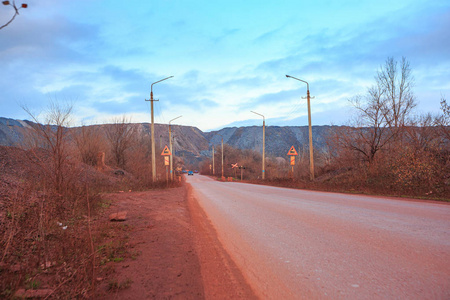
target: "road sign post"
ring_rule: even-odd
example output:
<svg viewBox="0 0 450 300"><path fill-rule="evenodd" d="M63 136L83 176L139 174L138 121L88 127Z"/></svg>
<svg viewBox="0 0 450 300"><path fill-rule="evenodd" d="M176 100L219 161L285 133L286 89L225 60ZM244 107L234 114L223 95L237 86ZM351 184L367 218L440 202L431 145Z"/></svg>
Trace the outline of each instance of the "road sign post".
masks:
<svg viewBox="0 0 450 300"><path fill-rule="evenodd" d="M168 174L168 165L166 165L166 185L168 186L169 179L167 178L169 177Z"/></svg>
<svg viewBox="0 0 450 300"><path fill-rule="evenodd" d="M288 152L287 155L290 156L290 164L292 168L292 177L294 180L294 170L295 160L295 156L299 155L298 154L293 145Z"/></svg>
<svg viewBox="0 0 450 300"><path fill-rule="evenodd" d="M241 171L241 182L243 179L243 175L244 169L247 167L243 166L239 166L239 168Z"/></svg>
<svg viewBox="0 0 450 300"><path fill-rule="evenodd" d="M164 156L164 161L166 168L166 183L168 187L168 167L170 163L169 159L171 155L171 152L167 145L165 145L165 147L162 152L161 155Z"/></svg>
<svg viewBox="0 0 450 300"><path fill-rule="evenodd" d="M168 174L169 174L168 170L170 163L170 156L164 156L164 160L166 168L166 176L167 186L168 184L169 177Z"/></svg>
<svg viewBox="0 0 450 300"><path fill-rule="evenodd" d="M161 155L164 156L169 156L171 155L171 151L169 149L167 145L165 145L165 147L162 152Z"/></svg>
<svg viewBox="0 0 450 300"><path fill-rule="evenodd" d="M236 164L231 164L232 168L233 170L234 168L234 173L235 177L234 175L235 179L237 177L236 172L237 168L239 168L238 163L234 163Z"/></svg>

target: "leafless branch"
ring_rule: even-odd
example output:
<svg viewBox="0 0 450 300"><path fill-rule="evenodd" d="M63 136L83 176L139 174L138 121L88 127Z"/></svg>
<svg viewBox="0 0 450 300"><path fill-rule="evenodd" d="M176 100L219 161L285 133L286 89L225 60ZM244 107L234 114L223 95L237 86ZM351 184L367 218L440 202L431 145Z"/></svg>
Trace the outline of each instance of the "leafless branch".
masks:
<svg viewBox="0 0 450 300"><path fill-rule="evenodd" d="M0 30L4 28L9 25L9 24L13 22L17 15L19 15L19 10L23 8L27 8L28 6L28 5L24 3L18 8L15 3L15 1L14 0L11 4L10 1L2 1L2 4L8 6L12 6L15 12L11 19L6 23L4 25L0 26Z"/></svg>

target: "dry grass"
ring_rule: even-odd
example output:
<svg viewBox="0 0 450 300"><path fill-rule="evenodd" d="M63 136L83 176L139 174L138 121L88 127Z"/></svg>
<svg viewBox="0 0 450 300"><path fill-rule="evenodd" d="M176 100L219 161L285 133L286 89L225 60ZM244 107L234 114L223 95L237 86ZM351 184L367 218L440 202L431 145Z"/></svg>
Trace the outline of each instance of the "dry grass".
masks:
<svg viewBox="0 0 450 300"><path fill-rule="evenodd" d="M143 183L135 180L131 174L117 175L112 172L102 173L87 165L71 161L64 167L65 184L57 192L51 180L41 174L40 164L34 162L36 151L32 155L27 151L9 147L0 147L0 298L8 299L13 298L17 289L51 290L50 298L67 299L91 297L96 287L99 272L108 273L106 266L132 254L127 253L124 247L124 241L114 241L114 230L125 231L119 223L115 228L97 226L103 208L107 208L109 204L100 199L99 192L152 188L167 188L166 181L153 184ZM119 283L112 289L125 288L126 284Z"/></svg>
<svg viewBox="0 0 450 300"><path fill-rule="evenodd" d="M225 150L226 156L224 163L224 176L240 180L240 170L232 169L230 164L237 162L247 168L243 172L244 181L261 184L295 188L338 192L359 193L378 195L416 197L415 198L439 200L448 200L450 193L450 158L449 143L431 144L421 148L414 145L413 139L392 143L384 151L380 151L374 159L369 163L363 160L356 152L341 148L334 149L335 154L315 152L315 181L309 181L309 158L304 155L301 159L297 158L293 174L290 166L285 160L273 158L266 159L266 180L261 180L261 156L257 151L236 149L226 144ZM215 156L215 175L221 181L221 154ZM202 174L212 176L210 167L212 160L204 162L200 169ZM434 138L438 140L439 136Z"/></svg>

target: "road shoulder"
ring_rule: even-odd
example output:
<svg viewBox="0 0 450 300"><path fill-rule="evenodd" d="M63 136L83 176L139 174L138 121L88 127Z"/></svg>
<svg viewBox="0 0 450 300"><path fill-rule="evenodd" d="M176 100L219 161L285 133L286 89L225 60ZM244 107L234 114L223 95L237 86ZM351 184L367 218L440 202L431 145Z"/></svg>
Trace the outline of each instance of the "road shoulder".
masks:
<svg viewBox="0 0 450 300"><path fill-rule="evenodd" d="M182 187L164 190L108 194L104 195L111 204L98 222L106 238L102 245L95 245L107 249L112 244L116 245L114 251L110 250L107 261L99 268L97 279L99 281L95 299L256 299L255 295L234 263L221 245L214 229L207 217L192 195L189 183ZM127 210L126 222L109 222L108 215Z"/></svg>
<svg viewBox="0 0 450 300"><path fill-rule="evenodd" d="M205 213L198 203L194 196L190 185L186 184L189 209L191 214L192 225L195 231L194 239L201 267L201 273L203 281L205 296L206 299L257 299L257 297L252 289L243 276L240 270L223 247L218 238L216 231Z"/></svg>

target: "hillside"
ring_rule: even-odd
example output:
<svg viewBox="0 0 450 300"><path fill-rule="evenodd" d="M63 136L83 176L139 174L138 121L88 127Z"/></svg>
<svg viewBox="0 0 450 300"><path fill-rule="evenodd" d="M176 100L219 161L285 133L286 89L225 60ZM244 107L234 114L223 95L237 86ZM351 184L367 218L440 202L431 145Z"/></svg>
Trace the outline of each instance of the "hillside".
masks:
<svg viewBox="0 0 450 300"><path fill-rule="evenodd" d="M176 125L172 125L173 148L176 155L182 157L188 164L194 164L202 159L211 155L211 151L212 145L216 145L216 149L220 146L222 136L224 144L228 144L235 148L242 149L252 149L258 151L262 151L262 126L238 127L224 128L218 131L204 132L195 127ZM266 156L284 157L289 149L293 145L299 151L309 151L308 126L292 127L266 126ZM25 133L31 129L33 122L3 118L0 118L0 145L5 146L20 146L23 141ZM330 129L333 130L333 126L313 126L313 143L315 150L319 151L326 146L326 137ZM161 148L169 144L168 128L168 124L155 124L155 139L157 147ZM150 123L131 123L144 141L148 138L150 144ZM90 125L102 133L111 124L104 124L102 125ZM74 127L69 129L75 131L80 129L80 127Z"/></svg>
<svg viewBox="0 0 450 300"><path fill-rule="evenodd" d="M287 126L283 127L275 126L266 126L266 153L270 156L285 156L287 152L292 145L299 151L303 150L308 152L309 146L308 126ZM221 136L223 136L224 142L236 148L243 149L252 149L258 151L262 151L262 126L252 126L250 127L240 127L226 128L216 131L205 133L205 137L212 143L217 144L221 144ZM328 126L312 126L313 136L313 145L316 150L323 149L326 145L326 137L328 133L334 127Z"/></svg>

